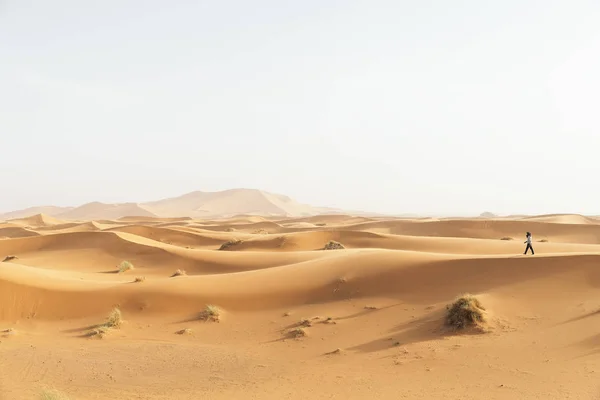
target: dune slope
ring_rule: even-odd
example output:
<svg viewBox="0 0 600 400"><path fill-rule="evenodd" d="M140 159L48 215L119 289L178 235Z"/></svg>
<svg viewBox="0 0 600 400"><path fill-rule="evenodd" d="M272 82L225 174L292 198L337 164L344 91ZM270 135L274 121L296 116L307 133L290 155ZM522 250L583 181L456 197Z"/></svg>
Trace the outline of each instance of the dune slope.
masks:
<svg viewBox="0 0 600 400"><path fill-rule="evenodd" d="M507 219L416 219L370 218L335 215L281 218L236 215L228 219L159 218L151 211L146 215L68 222L61 217L37 216L0 225L0 331L0 358L11 361L0 363L0 398L37 398L43 388L56 388L75 399L195 399L199 398L322 399L334 398L431 399L538 399L593 398L600 393L594 377L600 366L600 342L597 330L600 306L600 228L593 218L581 216L547 216ZM444 324L448 305L463 293L473 293L485 307L481 330L455 331ZM101 325L116 306L124 317L120 327L106 328ZM523 255L523 232L532 231L536 255ZM341 242L343 249L323 250L329 241ZM126 259L134 268L119 273L118 265ZM206 312L208 305L219 314L215 323Z"/></svg>

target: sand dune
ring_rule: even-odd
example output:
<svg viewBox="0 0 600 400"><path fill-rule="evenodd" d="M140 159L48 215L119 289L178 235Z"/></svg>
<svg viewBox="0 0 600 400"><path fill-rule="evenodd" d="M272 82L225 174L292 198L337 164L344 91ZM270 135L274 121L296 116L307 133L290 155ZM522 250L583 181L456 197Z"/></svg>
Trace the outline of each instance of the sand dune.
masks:
<svg viewBox="0 0 600 400"><path fill-rule="evenodd" d="M63 224L66 223L57 218L51 217L47 215L43 214L37 214L25 218L15 219L10 220L7 222L17 225L29 227L28 226L39 228Z"/></svg>
<svg viewBox="0 0 600 400"><path fill-rule="evenodd" d="M600 367L597 326L600 280L600 225L588 216L558 215L519 218L429 219L372 218L335 215L284 218L234 214L231 218L207 219L160 217L155 215L105 216L98 220L68 221L59 216L37 215L0 224L0 257L17 256L0 263L0 357L11 362L0 364L0 398L35 398L43 387L56 387L74 399L125 398L171 399L308 398L538 399L593 398L597 390L593 371ZM475 294L486 308L485 333L455 333L444 325L447 304L466 291ZM120 328L107 328L106 337L87 336L118 306L125 320ZM202 309L210 303L222 309L220 324L200 320ZM534 233L536 255L523 256L525 231ZM342 242L344 250L321 250L328 241ZM117 266L128 259L135 269L117 273ZM290 338L301 320L306 337ZM88 207L85 213L106 209L96 204ZM177 270L185 270L185 275L173 276Z"/></svg>

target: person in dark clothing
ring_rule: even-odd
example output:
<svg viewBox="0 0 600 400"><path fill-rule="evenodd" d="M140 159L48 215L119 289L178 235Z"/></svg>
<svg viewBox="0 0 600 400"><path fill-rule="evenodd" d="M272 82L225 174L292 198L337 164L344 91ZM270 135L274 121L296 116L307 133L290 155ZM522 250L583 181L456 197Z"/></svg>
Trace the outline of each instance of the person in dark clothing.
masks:
<svg viewBox="0 0 600 400"><path fill-rule="evenodd" d="M530 232L527 232L526 235L526 240L527 241L523 242L527 244L524 254L525 254L525 256L530 248L533 256L534 254L534 250L532 246L532 236Z"/></svg>

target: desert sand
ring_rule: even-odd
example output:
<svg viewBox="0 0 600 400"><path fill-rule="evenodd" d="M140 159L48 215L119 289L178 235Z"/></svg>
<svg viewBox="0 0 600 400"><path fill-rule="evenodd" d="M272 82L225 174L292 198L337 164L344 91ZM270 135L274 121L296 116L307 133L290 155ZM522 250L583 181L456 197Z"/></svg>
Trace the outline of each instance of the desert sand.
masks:
<svg viewBox="0 0 600 400"><path fill-rule="evenodd" d="M44 390L58 390L68 399L530 399L597 399L600 394L600 220L591 217L568 215L484 219L409 219L332 215L282 218L241 215L224 219L142 215L110 219L96 212L97 218L70 220L46 214L13 219L0 224L0 261L0 299L0 399L37 399ZM447 306L463 293L472 293L485 308L485 320L480 329L455 330L446 325ZM533 232L535 255L523 255L525 231ZM121 312L122 324L110 327L104 324L115 307ZM330 240L342 243L345 249L321 250ZM134 269L118 272L122 261L129 261ZM157 202L153 210L173 214ZM68 210L73 218L84 215Z"/></svg>

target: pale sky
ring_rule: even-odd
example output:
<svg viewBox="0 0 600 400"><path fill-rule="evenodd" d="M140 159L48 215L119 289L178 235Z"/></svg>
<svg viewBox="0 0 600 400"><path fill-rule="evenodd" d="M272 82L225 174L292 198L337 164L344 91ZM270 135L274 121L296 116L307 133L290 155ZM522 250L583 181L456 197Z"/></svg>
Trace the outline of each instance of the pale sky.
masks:
<svg viewBox="0 0 600 400"><path fill-rule="evenodd" d="M600 2L596 0L456 0L251 0L188 1L129 0L0 0L0 212L38 205L76 206L91 201L116 202L149 201L197 190L209 191L243 187L281 193L308 204L389 213L475 215L487 210L496 213L600 213Z"/></svg>

